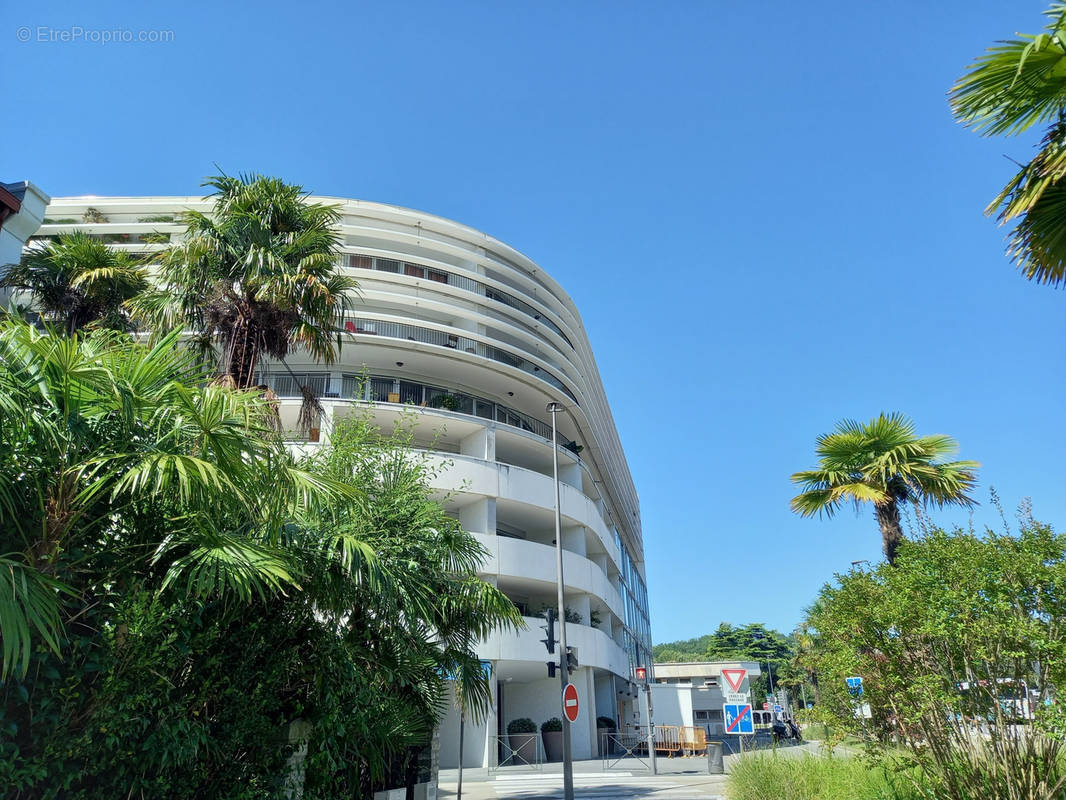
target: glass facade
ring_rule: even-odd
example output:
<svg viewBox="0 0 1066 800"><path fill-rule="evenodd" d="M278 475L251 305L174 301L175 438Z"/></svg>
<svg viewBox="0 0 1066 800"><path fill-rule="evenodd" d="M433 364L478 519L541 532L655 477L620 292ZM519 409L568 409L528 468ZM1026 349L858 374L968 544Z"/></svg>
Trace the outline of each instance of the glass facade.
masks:
<svg viewBox="0 0 1066 800"><path fill-rule="evenodd" d="M624 647L629 658L631 671L637 666L647 666L651 679L653 666L646 584L636 567L627 547L617 529L613 529L614 538L619 550L621 563L620 582L620 593L624 608L626 629L624 635Z"/></svg>

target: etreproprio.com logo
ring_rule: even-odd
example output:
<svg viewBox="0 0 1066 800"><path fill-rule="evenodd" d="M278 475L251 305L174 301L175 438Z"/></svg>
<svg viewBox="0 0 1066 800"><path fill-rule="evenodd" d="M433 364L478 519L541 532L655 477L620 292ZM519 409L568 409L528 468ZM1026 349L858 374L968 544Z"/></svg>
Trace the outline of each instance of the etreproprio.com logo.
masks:
<svg viewBox="0 0 1066 800"><path fill-rule="evenodd" d="M90 28L75 25L65 27L43 26L21 26L16 29L16 40L25 43L76 43L85 42L95 44L134 43L165 43L174 41L174 30L137 30L122 28Z"/></svg>

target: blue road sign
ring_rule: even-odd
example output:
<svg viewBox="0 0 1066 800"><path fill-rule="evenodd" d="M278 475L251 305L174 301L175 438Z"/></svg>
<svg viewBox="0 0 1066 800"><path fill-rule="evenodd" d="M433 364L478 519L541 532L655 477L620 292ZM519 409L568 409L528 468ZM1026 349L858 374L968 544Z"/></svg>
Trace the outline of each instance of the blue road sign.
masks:
<svg viewBox="0 0 1066 800"><path fill-rule="evenodd" d="M774 713L779 714L783 712L784 710L782 706L778 704L774 704L773 709Z"/></svg>
<svg viewBox="0 0 1066 800"><path fill-rule="evenodd" d="M727 734L754 734L754 724L751 704L724 704L723 709Z"/></svg>
<svg viewBox="0 0 1066 800"><path fill-rule="evenodd" d="M861 696L863 693L863 677L855 676L853 677L847 677L846 682L849 694L856 696Z"/></svg>

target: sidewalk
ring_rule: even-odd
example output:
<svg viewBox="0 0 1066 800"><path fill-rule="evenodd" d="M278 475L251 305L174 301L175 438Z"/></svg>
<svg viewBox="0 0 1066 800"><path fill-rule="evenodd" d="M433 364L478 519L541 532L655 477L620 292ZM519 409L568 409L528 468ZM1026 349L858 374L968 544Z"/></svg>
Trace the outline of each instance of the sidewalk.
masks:
<svg viewBox="0 0 1066 800"><path fill-rule="evenodd" d="M657 760L657 775L653 776L644 759L628 758L617 761L600 759L575 761L573 767L577 797L615 797L638 798L665 797L720 798L725 796L726 775L709 775L705 756L667 758L660 756ZM562 764L558 761L531 767L504 767L491 772L485 768L469 768L463 770L462 800L497 800L502 797L522 796L531 797L556 797L561 786ZM438 799L451 800L457 796L458 769L440 770ZM784 745L777 748L777 754L792 756L819 752L820 743L805 743L800 745ZM723 758L727 774L740 754L726 754Z"/></svg>

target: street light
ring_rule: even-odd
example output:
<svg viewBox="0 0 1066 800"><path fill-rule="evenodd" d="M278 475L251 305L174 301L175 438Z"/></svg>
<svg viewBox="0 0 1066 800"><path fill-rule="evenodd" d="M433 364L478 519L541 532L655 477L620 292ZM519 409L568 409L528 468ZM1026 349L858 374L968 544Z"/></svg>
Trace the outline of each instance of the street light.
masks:
<svg viewBox="0 0 1066 800"><path fill-rule="evenodd" d="M562 404L553 401L547 404L546 411L551 414L552 422L555 539L557 560L557 591L559 628L560 678L561 683L560 698L562 712L563 778L564 800L574 800L574 792L571 735L571 724L566 712L564 692L569 680L568 651L567 647L563 571L563 559L561 527L560 494L557 431L557 412L564 410Z"/></svg>

